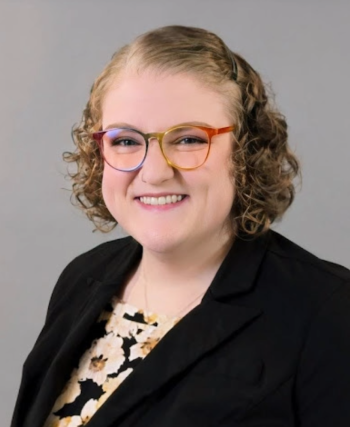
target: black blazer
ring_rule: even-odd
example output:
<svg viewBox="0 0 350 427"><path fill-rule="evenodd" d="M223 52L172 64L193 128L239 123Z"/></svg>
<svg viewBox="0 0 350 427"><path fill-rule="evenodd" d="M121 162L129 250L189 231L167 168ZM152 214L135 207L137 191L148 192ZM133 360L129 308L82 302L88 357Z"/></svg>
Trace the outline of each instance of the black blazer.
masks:
<svg viewBox="0 0 350 427"><path fill-rule="evenodd" d="M350 271L342 267L320 260L275 232L270 231L264 236L251 241L236 240L200 304L189 313L167 334L90 420L88 427L212 427L216 426L273 427L350 427ZM134 239L128 237L103 244L74 259L61 274L51 297L45 325L24 365L21 385L11 427L41 427L80 356L84 339L105 305L124 282L129 271L141 257L142 248Z"/></svg>

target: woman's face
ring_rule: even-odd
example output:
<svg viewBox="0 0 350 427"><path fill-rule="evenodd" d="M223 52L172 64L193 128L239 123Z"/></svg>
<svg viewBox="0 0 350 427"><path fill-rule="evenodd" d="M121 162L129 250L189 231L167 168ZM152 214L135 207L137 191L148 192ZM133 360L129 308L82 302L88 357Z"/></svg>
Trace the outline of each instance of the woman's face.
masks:
<svg viewBox="0 0 350 427"><path fill-rule="evenodd" d="M102 190L105 204L118 223L146 249L157 252L169 252L180 249L190 248L212 241L216 244L227 239L227 223L234 196L234 188L230 170L230 160L233 143L233 133L226 133L213 137L209 156L206 162L197 169L188 171L174 169L168 165L162 154L157 139L151 139L146 159L141 169L133 172L117 171L105 163L103 175ZM104 99L102 111L102 125L103 129L114 124L126 124L145 133L154 132L162 132L178 124L200 122L210 127L221 128L232 124L226 112L224 100L221 95L211 90L188 75L157 75L151 72L145 72L140 75L129 75L122 78L108 90ZM154 197L180 195L186 196L180 202L163 205L148 205L141 202L140 197Z"/></svg>

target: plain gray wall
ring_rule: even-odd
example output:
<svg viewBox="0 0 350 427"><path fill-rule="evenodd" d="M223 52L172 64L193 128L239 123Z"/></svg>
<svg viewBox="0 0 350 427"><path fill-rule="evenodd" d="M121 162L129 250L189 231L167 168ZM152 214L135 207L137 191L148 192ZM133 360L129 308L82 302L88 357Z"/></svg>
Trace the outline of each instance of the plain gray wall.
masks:
<svg viewBox="0 0 350 427"><path fill-rule="evenodd" d="M73 148L70 136L71 125L79 120L92 83L114 51L144 31L168 24L183 24L203 27L218 33L232 49L242 54L275 89L277 103L289 122L291 144L301 158L303 167L303 187L278 230L307 249L322 257L350 267L349 184L349 134L350 64L349 51L350 29L350 3L338 1L206 0L148 1L51 1L35 2L14 0L0 3L0 118L1 145L0 168L1 202L1 239L0 244L1 280L0 425L8 426L19 385L22 364L42 326L50 294L60 272L73 257L103 241L119 237L118 230L106 236L92 232L92 225L69 202L69 183L64 180L65 165L61 160L62 151Z"/></svg>

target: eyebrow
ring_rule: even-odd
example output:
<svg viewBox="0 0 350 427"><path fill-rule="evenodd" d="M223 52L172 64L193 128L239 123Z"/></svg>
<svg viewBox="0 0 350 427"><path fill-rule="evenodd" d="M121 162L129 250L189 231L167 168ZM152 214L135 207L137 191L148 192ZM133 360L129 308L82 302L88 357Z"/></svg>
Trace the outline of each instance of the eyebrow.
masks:
<svg viewBox="0 0 350 427"><path fill-rule="evenodd" d="M134 129L139 131L142 132L139 128L135 126L125 122L119 122L117 123L113 123L107 126L104 130L123 127ZM169 127L168 129L169 129L176 126L190 126L188 125L202 126L212 128L213 126L209 124L204 122L195 121L191 121L189 122L185 122L174 125Z"/></svg>

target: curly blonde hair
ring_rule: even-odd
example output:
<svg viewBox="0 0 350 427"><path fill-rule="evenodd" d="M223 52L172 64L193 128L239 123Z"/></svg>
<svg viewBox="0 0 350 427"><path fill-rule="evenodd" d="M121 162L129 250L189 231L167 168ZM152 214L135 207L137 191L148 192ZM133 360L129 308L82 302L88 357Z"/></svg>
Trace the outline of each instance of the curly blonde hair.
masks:
<svg viewBox="0 0 350 427"><path fill-rule="evenodd" d="M204 29L181 26L166 26L141 35L130 44L117 51L92 86L89 99L83 113L80 123L73 128L72 135L76 148L75 152L63 152L63 157L66 162L75 163L76 171L67 173L72 181L72 203L81 208L94 224L97 230L108 232L118 224L105 205L102 194L102 177L104 164L97 145L90 134L101 129L102 117L101 107L104 97L110 86L129 70L140 72L146 69L151 69L161 73L185 73L194 76L204 84L222 94L227 104L227 110L235 125L235 146L232 153L232 171L235 187L235 197L231 213L232 221L236 234L256 236L267 231L273 222L280 219L293 201L295 196L294 178L300 175L299 162L290 149L288 143L287 124L284 117L273 104L273 96L268 94L267 88L263 83L261 77L239 54L232 52L218 36ZM237 68L237 79L232 79L232 68L235 63Z"/></svg>

